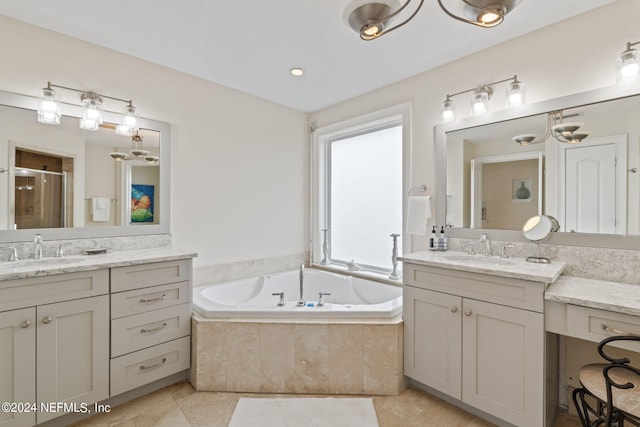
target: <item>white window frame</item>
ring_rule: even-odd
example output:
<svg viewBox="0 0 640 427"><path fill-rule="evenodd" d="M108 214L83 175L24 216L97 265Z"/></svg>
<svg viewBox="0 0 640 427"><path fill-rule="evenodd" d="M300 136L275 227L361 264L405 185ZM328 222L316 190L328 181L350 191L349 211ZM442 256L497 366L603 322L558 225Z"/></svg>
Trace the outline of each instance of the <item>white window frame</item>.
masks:
<svg viewBox="0 0 640 427"><path fill-rule="evenodd" d="M402 124L402 240L403 244L402 253L410 252L411 238L405 233L406 227L406 210L411 171L411 137L412 107L410 101L402 104L394 106L337 123L317 128L312 134L311 164L312 178L310 183L311 187L310 214L310 257L312 265L320 265L323 255L322 249L323 239L322 231L329 222L329 210L330 166L328 159L331 142L383 129L395 125ZM389 269L383 271L391 271L392 239L389 237Z"/></svg>

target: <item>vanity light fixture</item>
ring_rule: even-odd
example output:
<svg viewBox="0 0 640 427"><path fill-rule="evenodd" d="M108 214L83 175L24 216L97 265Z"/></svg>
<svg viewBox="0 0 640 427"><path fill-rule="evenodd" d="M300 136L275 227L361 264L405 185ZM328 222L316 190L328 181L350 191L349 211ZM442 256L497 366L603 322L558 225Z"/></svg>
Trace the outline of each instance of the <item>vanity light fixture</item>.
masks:
<svg viewBox="0 0 640 427"><path fill-rule="evenodd" d="M442 106L442 117L444 122L450 122L455 120L454 101L450 98L466 93L473 92L471 100L471 113L475 116L480 116L488 113L488 102L494 93L493 86L505 82L510 82L507 88L506 96L507 102L507 107L517 107L524 104L525 96L525 85L514 75L513 77L495 82L472 89L462 91L452 94L447 94L446 98Z"/></svg>
<svg viewBox="0 0 640 427"><path fill-rule="evenodd" d="M144 161L155 164L159 162L159 156L151 155L149 150L143 150L142 144L143 136L138 133L140 132L136 129L134 134L131 136L132 144L132 148L130 153L118 152L111 152L110 155L114 160L119 161L126 161L133 160Z"/></svg>
<svg viewBox="0 0 640 427"><path fill-rule="evenodd" d="M638 50L633 48L633 46L640 44L640 40L632 43L628 41L626 48L618 57L616 65L617 75L621 83L628 83L634 81L638 76L640 69L640 59Z"/></svg>
<svg viewBox="0 0 640 427"><path fill-rule="evenodd" d="M42 89L42 94L38 101L38 107L37 114L39 122L48 124L59 125L61 116L60 109L60 98L58 92L53 88L57 88L80 93L80 100L84 108L82 117L80 120L80 128L93 131L98 130L103 121L102 116L102 110L103 98L109 99L126 103L123 112L121 125L116 126L115 130L116 134L129 136L133 135L136 130L136 124L137 120L135 112L136 110L131 101L96 93L92 91L84 91L77 89L58 85L48 82L46 87Z"/></svg>
<svg viewBox="0 0 640 427"><path fill-rule="evenodd" d="M544 142L552 135L560 142L572 144L576 144L580 143L589 136L589 132L579 131L585 124L578 122L563 122L563 118L568 118L581 115L581 113L572 114L563 117L563 111L554 111L547 114L547 122L545 134L541 138L537 138L537 134L523 134L512 137L512 140L522 146L532 145Z"/></svg>
<svg viewBox="0 0 640 427"><path fill-rule="evenodd" d="M419 0L412 13L402 21L390 27L388 26L403 13L413 0L408 0L401 6L394 0L376 0L372 2L362 4L362 0L352 0L344 11L345 20L351 28L359 34L361 39L367 41L373 40L406 24L414 18L423 5L424 0ZM455 0L461 8L460 12L464 17L452 12L444 5L443 0L438 0L439 7L449 16L459 21L485 28L492 28L503 22L504 18L515 6L518 0Z"/></svg>

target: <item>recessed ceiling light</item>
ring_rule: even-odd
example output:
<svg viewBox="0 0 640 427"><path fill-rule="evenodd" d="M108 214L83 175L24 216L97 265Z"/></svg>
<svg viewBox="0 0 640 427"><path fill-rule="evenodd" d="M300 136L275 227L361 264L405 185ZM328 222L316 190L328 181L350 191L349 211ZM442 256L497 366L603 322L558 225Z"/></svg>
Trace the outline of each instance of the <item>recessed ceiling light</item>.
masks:
<svg viewBox="0 0 640 427"><path fill-rule="evenodd" d="M304 70L301 68L296 67L290 69L290 72L292 76L299 77L303 75L304 74Z"/></svg>

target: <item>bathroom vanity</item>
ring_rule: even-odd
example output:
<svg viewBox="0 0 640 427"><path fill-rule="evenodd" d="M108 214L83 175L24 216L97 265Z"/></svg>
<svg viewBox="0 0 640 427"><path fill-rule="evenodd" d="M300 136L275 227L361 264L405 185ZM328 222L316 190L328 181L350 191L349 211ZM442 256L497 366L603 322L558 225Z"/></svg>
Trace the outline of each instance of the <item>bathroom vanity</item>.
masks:
<svg viewBox="0 0 640 427"><path fill-rule="evenodd" d="M94 404L175 375L185 377L190 366L191 260L196 254L166 249L149 249L90 256L74 256L0 264L0 376L3 382L0 391L0 401L15 403L15 408L0 413L0 426L30 426L48 421L69 413L95 413Z"/></svg>
<svg viewBox="0 0 640 427"><path fill-rule="evenodd" d="M544 265L528 263L521 259L491 257L454 253L425 251L408 254L400 258L404 263L404 303L405 341L404 372L409 378L478 410L515 425L537 427L550 424L557 399L553 387L547 388L546 374L556 369L546 358L554 343L545 334L544 295L545 287L557 280L565 265L559 262Z"/></svg>

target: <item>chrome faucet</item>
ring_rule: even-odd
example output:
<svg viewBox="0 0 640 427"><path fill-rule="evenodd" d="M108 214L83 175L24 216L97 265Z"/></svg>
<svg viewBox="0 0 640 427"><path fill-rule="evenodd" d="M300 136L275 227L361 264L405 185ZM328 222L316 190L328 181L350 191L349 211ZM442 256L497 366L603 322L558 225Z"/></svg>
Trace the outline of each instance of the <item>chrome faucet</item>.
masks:
<svg viewBox="0 0 640 427"><path fill-rule="evenodd" d="M486 233L482 233L480 237L480 242L485 244L485 256L489 257L492 256L492 253L490 241Z"/></svg>
<svg viewBox="0 0 640 427"><path fill-rule="evenodd" d="M316 305L316 306L320 307L324 306L324 296L328 296L332 294L324 292L323 292L318 292L318 301Z"/></svg>
<svg viewBox="0 0 640 427"><path fill-rule="evenodd" d="M39 233L35 236L34 240L35 248L34 255L34 259L38 260L43 258L43 251L42 247L43 241L42 237Z"/></svg>
<svg viewBox="0 0 640 427"><path fill-rule="evenodd" d="M305 305L305 301L303 299L304 276L305 271L304 270L304 264L300 264L299 279L299 299L296 304L298 306L303 306Z"/></svg>
<svg viewBox="0 0 640 427"><path fill-rule="evenodd" d="M11 262L18 261L19 259L17 254L17 250L15 247L11 246L6 246L4 247L0 247L0 250L7 250L11 251L11 254L8 261Z"/></svg>

